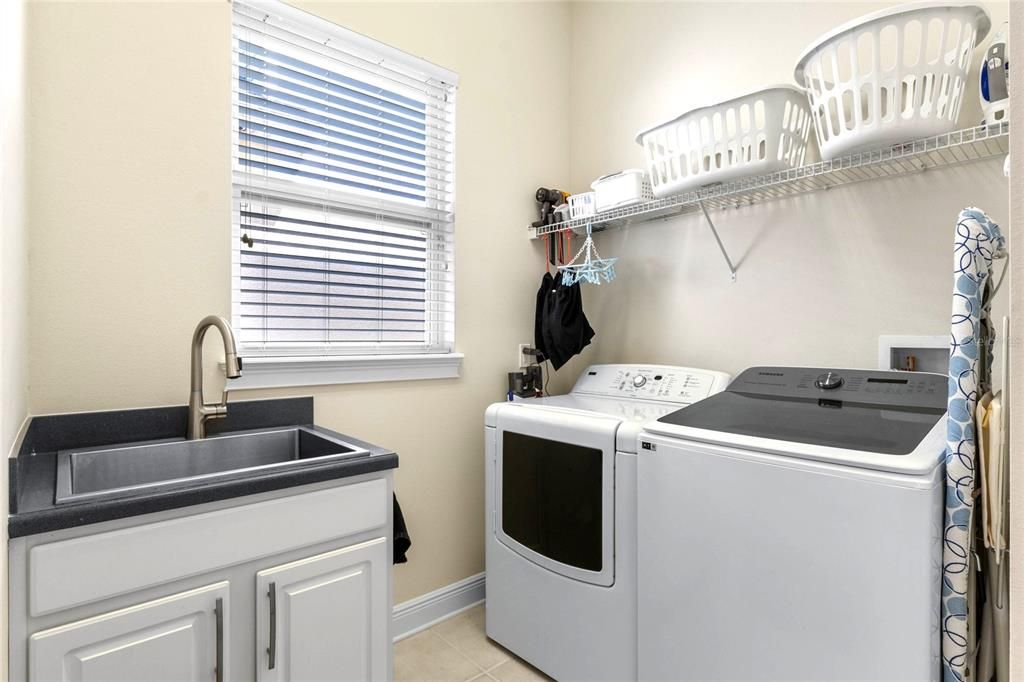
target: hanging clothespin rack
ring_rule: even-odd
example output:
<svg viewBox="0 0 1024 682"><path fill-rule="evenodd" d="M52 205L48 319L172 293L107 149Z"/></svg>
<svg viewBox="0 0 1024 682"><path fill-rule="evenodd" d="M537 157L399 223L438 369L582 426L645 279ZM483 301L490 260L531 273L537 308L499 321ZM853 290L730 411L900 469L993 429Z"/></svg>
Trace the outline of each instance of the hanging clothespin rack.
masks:
<svg viewBox="0 0 1024 682"><path fill-rule="evenodd" d="M603 282L611 282L615 277L615 264L619 258L601 258L593 241L592 234L592 225L588 222L586 226L586 237L582 246L569 263L560 266L558 270L562 273L563 284L570 285L580 282L599 285Z"/></svg>

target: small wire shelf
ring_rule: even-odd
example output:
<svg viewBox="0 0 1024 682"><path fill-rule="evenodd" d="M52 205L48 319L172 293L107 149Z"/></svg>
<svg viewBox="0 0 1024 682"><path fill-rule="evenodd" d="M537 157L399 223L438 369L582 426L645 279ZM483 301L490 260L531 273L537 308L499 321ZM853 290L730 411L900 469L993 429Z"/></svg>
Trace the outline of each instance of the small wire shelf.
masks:
<svg viewBox="0 0 1024 682"><path fill-rule="evenodd" d="M595 230L706 210L743 206L875 179L899 176L1001 156L1009 152L1009 122L1004 121L997 124L979 126L870 151L853 154L788 170L705 187L689 192L649 201L584 218L574 219L536 228L530 227L531 238L536 238L569 230L582 230L590 222Z"/></svg>

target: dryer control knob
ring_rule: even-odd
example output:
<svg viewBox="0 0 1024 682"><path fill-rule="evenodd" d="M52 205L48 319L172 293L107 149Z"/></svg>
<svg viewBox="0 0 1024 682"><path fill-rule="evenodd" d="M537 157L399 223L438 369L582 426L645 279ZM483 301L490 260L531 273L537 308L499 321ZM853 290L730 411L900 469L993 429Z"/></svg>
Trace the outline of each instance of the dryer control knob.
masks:
<svg viewBox="0 0 1024 682"><path fill-rule="evenodd" d="M827 373L819 375L814 383L819 389L828 390L839 388L844 383L844 379L839 375L829 370Z"/></svg>
<svg viewBox="0 0 1024 682"><path fill-rule="evenodd" d="M639 374L633 377L633 384L636 388L640 388L644 386L647 382L647 378L644 376Z"/></svg>

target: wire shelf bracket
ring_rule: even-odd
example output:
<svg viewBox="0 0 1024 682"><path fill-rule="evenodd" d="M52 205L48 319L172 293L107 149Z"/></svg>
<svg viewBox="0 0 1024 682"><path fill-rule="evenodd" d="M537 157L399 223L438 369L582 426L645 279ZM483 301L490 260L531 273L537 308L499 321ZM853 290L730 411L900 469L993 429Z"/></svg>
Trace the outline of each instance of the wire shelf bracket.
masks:
<svg viewBox="0 0 1024 682"><path fill-rule="evenodd" d="M729 269L731 277L731 281L735 284L737 277L737 269L730 257L724 245L713 221L703 201L699 201L699 206L703 213L704 217L714 236L723 257Z"/></svg>

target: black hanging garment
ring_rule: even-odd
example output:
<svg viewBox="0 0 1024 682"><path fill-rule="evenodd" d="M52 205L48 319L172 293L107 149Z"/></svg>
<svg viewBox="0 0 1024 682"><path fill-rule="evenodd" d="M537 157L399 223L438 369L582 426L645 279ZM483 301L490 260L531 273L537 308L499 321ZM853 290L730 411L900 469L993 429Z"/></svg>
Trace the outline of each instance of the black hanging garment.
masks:
<svg viewBox="0 0 1024 682"><path fill-rule="evenodd" d="M548 296L554 288L554 280L551 274L546 272L543 277L536 299L535 324L534 346L539 352L537 359L538 363L542 362L549 357L546 351L544 336L544 318L546 307L546 301Z"/></svg>
<svg viewBox="0 0 1024 682"><path fill-rule="evenodd" d="M406 553L412 545L411 541L400 505L395 494L393 497L393 564L407 563Z"/></svg>
<svg viewBox="0 0 1024 682"><path fill-rule="evenodd" d="M546 274L541 287L550 281L553 285L544 297L538 291L538 305L543 301L543 312L538 312L538 317L541 321L541 334L543 343L539 346L550 361L554 369L558 370L588 345L595 334L586 317L582 305L582 296L579 283L565 285L560 277L551 278L550 274Z"/></svg>

